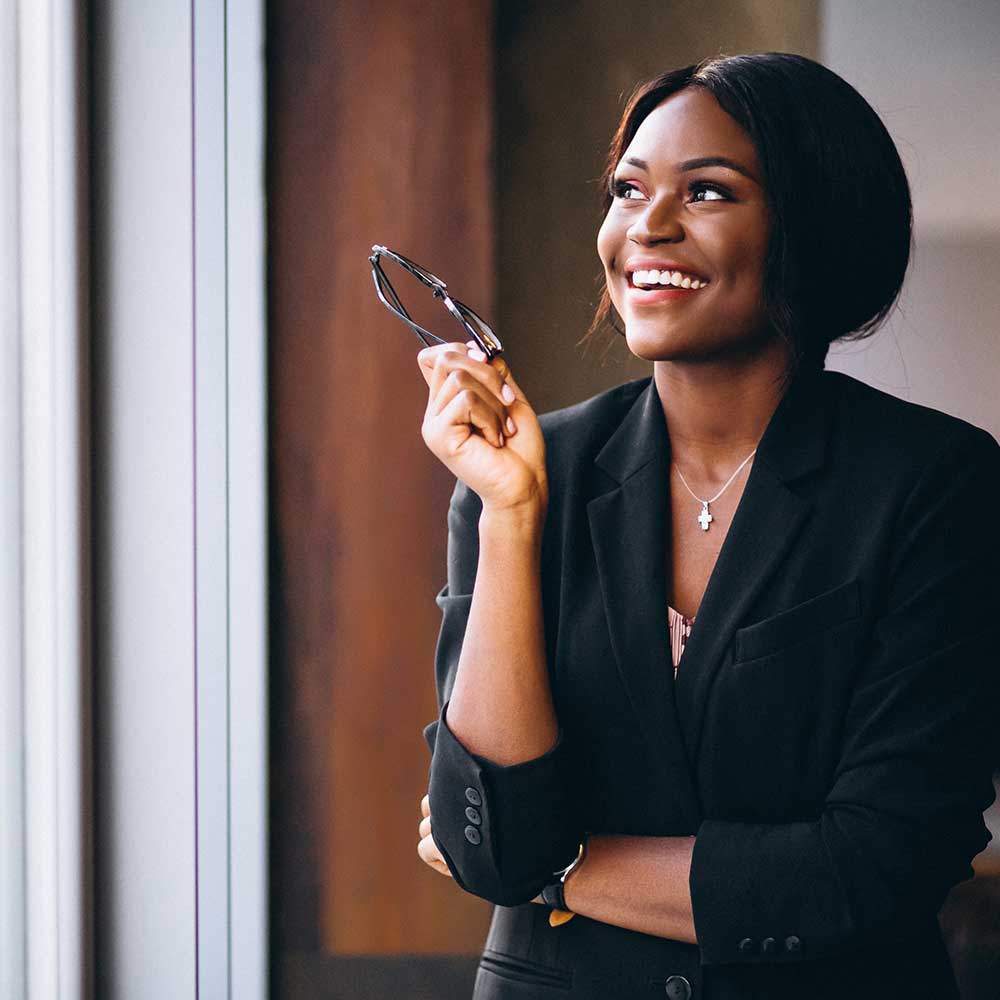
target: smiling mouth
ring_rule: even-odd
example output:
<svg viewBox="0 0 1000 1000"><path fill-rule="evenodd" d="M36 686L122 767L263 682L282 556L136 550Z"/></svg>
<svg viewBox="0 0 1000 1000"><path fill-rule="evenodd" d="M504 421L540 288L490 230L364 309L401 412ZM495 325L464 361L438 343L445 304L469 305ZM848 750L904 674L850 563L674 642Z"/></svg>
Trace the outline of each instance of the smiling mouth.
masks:
<svg viewBox="0 0 1000 1000"><path fill-rule="evenodd" d="M630 289L641 291L675 290L680 291L696 291L705 287L709 282L684 273L679 271L660 271L653 269L627 272L627 282Z"/></svg>

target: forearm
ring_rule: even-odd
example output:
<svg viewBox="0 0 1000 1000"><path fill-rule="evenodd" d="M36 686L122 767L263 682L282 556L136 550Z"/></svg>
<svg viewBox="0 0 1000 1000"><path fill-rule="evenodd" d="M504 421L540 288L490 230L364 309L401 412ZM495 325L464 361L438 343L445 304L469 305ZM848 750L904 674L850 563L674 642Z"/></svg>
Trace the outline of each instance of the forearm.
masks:
<svg viewBox="0 0 1000 1000"><path fill-rule="evenodd" d="M697 943L689 883L695 837L648 837L617 835L595 835L590 838L585 862L565 882L566 905L574 912L598 921L656 936L688 943Z"/></svg>
<svg viewBox="0 0 1000 1000"><path fill-rule="evenodd" d="M545 516L544 504L514 513L499 513L484 509L479 521L479 554L476 580L454 686L448 706L447 722L454 735L471 751L505 766L536 758L553 748L559 733L553 705L546 660L540 572L541 539Z"/></svg>

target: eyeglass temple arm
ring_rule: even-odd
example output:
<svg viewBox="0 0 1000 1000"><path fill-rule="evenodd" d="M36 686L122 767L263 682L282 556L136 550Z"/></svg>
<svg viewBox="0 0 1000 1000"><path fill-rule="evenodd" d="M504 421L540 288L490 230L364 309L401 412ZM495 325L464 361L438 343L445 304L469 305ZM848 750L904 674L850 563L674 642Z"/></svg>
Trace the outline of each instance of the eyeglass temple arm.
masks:
<svg viewBox="0 0 1000 1000"><path fill-rule="evenodd" d="M419 265L402 255L390 250L383 246L375 245L369 259L373 267L378 269L384 280L389 283L378 261L379 256L384 254L394 260L406 269L415 277L434 292L436 296L447 291L447 285L442 281L434 276L428 276Z"/></svg>
<svg viewBox="0 0 1000 1000"><path fill-rule="evenodd" d="M417 270L418 265L401 255L382 247L375 245L369 259L373 269L373 278L378 296L383 304L409 325L426 346L431 346L425 338L429 337L433 343L440 344L449 342L438 337L414 322L399 299L391 283L379 264L378 258L382 252L399 262L433 292L434 296L443 298L446 304L451 303L461 309L449 309L475 341L490 360L502 352L484 338L461 314L462 309L477 315L465 304L453 299L448 295L446 284L438 279L431 281ZM384 284L394 302L388 302L384 296L381 284ZM492 337L496 337L487 323L480 316L479 320ZM380 285L379 276L383 280Z"/></svg>
<svg viewBox="0 0 1000 1000"><path fill-rule="evenodd" d="M424 346L432 346L436 344L448 343L414 322L403 307L387 279L383 278L394 300L398 303L398 307L387 300L382 292L377 275L373 272L373 277L378 297L388 309L409 326Z"/></svg>
<svg viewBox="0 0 1000 1000"><path fill-rule="evenodd" d="M499 344L498 339L491 326L477 313L466 304L449 296L449 300L458 310L449 309L460 321L466 329L483 348L484 352L490 357L495 356L502 353L502 348L494 346L483 338L482 333L474 328L465 317L464 313L469 313L474 316L484 329L491 340Z"/></svg>

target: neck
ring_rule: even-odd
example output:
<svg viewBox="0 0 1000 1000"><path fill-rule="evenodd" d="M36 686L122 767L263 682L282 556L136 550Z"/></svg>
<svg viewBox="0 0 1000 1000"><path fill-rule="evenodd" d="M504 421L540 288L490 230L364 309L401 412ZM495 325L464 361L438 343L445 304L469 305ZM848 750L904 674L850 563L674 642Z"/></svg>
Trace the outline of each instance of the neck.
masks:
<svg viewBox="0 0 1000 1000"><path fill-rule="evenodd" d="M755 363L739 366L681 361L657 361L654 365L654 379L667 425L673 460L687 479L709 484L725 482L739 465L757 446L786 389L782 375L787 366L786 357L776 355L773 359L756 358Z"/></svg>

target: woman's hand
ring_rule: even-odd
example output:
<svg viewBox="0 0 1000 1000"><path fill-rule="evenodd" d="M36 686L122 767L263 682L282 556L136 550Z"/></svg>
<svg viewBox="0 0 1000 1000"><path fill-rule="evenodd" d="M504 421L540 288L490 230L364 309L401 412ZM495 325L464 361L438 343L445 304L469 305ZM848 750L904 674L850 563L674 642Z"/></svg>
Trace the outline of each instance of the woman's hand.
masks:
<svg viewBox="0 0 1000 1000"><path fill-rule="evenodd" d="M417 848L418 856L433 869L441 874L452 877L451 873L432 838L429 800L429 796L425 795L421 801L421 810L423 818L420 823L418 829L420 838Z"/></svg>
<svg viewBox="0 0 1000 1000"><path fill-rule="evenodd" d="M418 828L420 838L417 848L418 857L436 871L449 877L453 877L437 847L432 838L429 800L429 796L425 795L421 801L421 812L423 817ZM535 903L545 903L539 894L531 901Z"/></svg>
<svg viewBox="0 0 1000 1000"><path fill-rule="evenodd" d="M484 353L468 344L448 343L425 348L417 354L420 369L430 389L421 432L426 445L448 469L480 497L485 511L514 511L547 508L548 496L544 441L537 416L515 381L503 356L486 363ZM507 424L508 416L516 429L512 434Z"/></svg>

